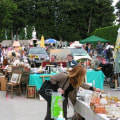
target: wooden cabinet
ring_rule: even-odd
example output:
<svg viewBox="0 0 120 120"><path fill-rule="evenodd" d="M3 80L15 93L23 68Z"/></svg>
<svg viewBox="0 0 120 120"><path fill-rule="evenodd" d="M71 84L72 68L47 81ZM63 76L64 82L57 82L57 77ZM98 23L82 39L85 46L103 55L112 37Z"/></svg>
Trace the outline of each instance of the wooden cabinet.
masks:
<svg viewBox="0 0 120 120"><path fill-rule="evenodd" d="M1 91L6 91L6 82L7 82L5 78L5 76L0 76L1 89Z"/></svg>

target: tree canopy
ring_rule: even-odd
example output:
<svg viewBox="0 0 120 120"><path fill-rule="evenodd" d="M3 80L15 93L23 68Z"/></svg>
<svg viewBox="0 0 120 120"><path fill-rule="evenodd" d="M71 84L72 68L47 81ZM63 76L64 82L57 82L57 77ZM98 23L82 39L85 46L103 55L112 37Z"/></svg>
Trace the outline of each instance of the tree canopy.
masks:
<svg viewBox="0 0 120 120"><path fill-rule="evenodd" d="M0 32L1 37L0 40L5 39L4 35L4 31L6 30L10 33L16 34L16 40L17 38L17 34L19 34L21 39L25 39L24 28L29 28L27 30L27 34L26 38L30 39L31 35L29 32L33 31L29 29L30 27L32 30L32 26L34 26L36 30L37 34L37 37L40 38L42 34L45 36L45 39L50 38L54 38L58 40L69 41L73 41L83 39L87 37L90 34L97 28L101 28L113 25L113 21L115 20L115 16L113 12L114 11L114 7L110 5L112 4L111 0L3 0L4 2L0 1L0 13L2 17L2 20L0 20L1 25ZM10 34L6 33L9 37L10 39Z"/></svg>

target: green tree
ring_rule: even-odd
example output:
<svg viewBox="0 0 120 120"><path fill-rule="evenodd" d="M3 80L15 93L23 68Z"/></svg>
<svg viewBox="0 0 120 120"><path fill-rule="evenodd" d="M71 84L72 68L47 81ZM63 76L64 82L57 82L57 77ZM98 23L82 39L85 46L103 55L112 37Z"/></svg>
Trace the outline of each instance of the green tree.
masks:
<svg viewBox="0 0 120 120"><path fill-rule="evenodd" d="M99 28L95 30L92 34L100 37L105 39L110 40L108 41L112 44L115 44L118 34L118 31L117 33L119 26L120 28L120 25L115 25L106 27L102 28Z"/></svg>
<svg viewBox="0 0 120 120"><path fill-rule="evenodd" d="M103 27L110 25L112 25L112 23L115 19L115 17L113 13L114 8L111 6L111 2L108 0L83 0L85 1L77 0L38 0L36 3L35 7L36 15L36 23L37 35L40 37L43 33L45 36L46 37L54 37L59 40L63 40L72 41L84 38L88 35L86 34L89 33L93 32L96 28Z"/></svg>
<svg viewBox="0 0 120 120"><path fill-rule="evenodd" d="M14 21L13 24L13 30L15 35L16 33L16 39L18 39L18 34L21 34L19 33L24 31L22 30L28 25L34 25L35 21L35 1L33 0L14 0L13 2L17 4L17 9L14 15L13 20Z"/></svg>
<svg viewBox="0 0 120 120"><path fill-rule="evenodd" d="M16 9L14 14L14 11L11 17L13 19L7 19L12 21L11 25L9 21L10 26L9 30L7 30L7 32L11 31L10 29L11 28L16 36L19 34L21 37L21 39L25 39L24 28L30 26L31 26L30 30L26 32L28 33L27 37L29 39L32 33L32 26L35 26L35 28L37 32L37 38L41 38L42 33L45 37L45 39L50 38L54 38L58 40L69 41L79 40L84 38L91 34L96 28L101 28L112 25L114 20L115 20L115 17L113 13L114 9L111 5L111 0L61 0L12 0L10 1L17 5L17 11ZM6 9L6 7L1 5L1 4L4 4L1 2L0 4L1 6L0 11L1 16L3 16L4 20L4 26L6 26L7 22L5 22L6 20L4 17L5 11L2 10ZM1 26L3 23L0 19ZM1 28L1 32L5 30L4 29L2 30ZM1 13L4 12L4 14ZM9 14L7 17L8 18Z"/></svg>
<svg viewBox="0 0 120 120"><path fill-rule="evenodd" d="M12 1L8 0L1 0L0 3L0 13L1 17L0 22L1 26L0 27L1 33L2 33L6 32L4 31L9 32L10 28L11 29L13 22L12 17L13 19L13 14L14 14L17 8L16 3L15 5ZM5 38L3 33L1 40L2 39L4 39Z"/></svg>

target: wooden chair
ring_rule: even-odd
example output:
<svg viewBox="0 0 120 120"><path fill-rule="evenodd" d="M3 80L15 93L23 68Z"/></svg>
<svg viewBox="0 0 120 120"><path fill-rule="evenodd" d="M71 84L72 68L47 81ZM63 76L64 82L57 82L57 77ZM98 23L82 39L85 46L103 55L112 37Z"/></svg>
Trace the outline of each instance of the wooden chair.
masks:
<svg viewBox="0 0 120 120"><path fill-rule="evenodd" d="M13 98L13 93L16 92L16 95L18 91L20 96L21 94L21 76L22 76L21 72L13 72L11 78L10 82L7 83L6 90L6 97L8 94L8 92L11 92L11 98Z"/></svg>
<svg viewBox="0 0 120 120"><path fill-rule="evenodd" d="M29 72L24 72L22 73L21 82L21 90L23 94L24 90L26 93L26 89L29 82Z"/></svg>

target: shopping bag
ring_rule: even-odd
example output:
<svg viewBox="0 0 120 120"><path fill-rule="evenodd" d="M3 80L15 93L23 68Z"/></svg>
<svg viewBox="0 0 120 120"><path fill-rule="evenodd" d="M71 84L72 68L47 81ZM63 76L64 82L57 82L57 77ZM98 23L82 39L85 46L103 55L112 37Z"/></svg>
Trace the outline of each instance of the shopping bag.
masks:
<svg viewBox="0 0 120 120"><path fill-rule="evenodd" d="M55 85L51 84L51 82L46 80L45 81L39 90L40 91L38 91L41 96L47 101L49 105L51 104L51 100L52 92L56 92L58 90L53 86Z"/></svg>
<svg viewBox="0 0 120 120"><path fill-rule="evenodd" d="M41 96L47 101L50 106L51 104L51 100L52 92L57 92L57 90L53 84L51 84L51 82L46 80L45 81L39 90L40 91L38 91ZM68 80L68 76L63 86L62 87L63 89L65 85Z"/></svg>
<svg viewBox="0 0 120 120"><path fill-rule="evenodd" d="M63 96L62 98L61 93L57 92L52 92L51 105L51 118L57 118L60 114L61 111L63 115Z"/></svg>

